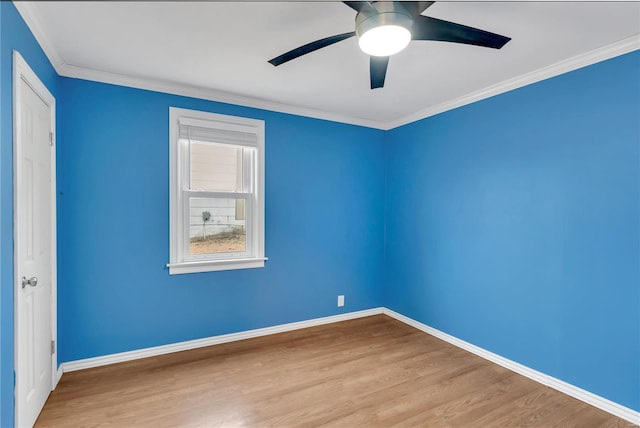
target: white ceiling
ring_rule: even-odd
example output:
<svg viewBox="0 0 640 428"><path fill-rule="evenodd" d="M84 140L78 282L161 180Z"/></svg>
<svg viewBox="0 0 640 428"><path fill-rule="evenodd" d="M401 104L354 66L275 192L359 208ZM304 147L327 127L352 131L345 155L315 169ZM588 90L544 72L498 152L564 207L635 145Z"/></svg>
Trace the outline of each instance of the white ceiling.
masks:
<svg viewBox="0 0 640 428"><path fill-rule="evenodd" d="M438 2L422 14L509 36L513 39L501 50L439 42L413 41L408 48L391 58L384 89L369 89L368 57L360 51L354 38L330 46L277 67L267 64L268 60L297 46L331 35L354 30L354 11L340 2L72 2L15 2L18 8L60 74L179 93L368 125L385 129L640 47L640 2Z"/></svg>

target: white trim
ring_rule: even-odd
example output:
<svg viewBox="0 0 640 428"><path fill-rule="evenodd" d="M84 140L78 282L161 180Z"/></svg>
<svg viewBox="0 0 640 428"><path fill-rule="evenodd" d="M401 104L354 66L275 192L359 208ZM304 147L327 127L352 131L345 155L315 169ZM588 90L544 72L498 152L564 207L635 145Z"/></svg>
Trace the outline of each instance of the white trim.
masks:
<svg viewBox="0 0 640 428"><path fill-rule="evenodd" d="M58 370L57 359L57 239L56 219L57 195L56 172L57 147L56 140L56 101L54 97L30 67L18 51L14 50L12 55L13 63L13 129L13 177L14 183L13 208L14 269L14 372L19 373L18 366L22 360L18 354L19 350L19 334L21 327L19 322L22 309L19 304L19 294L21 289L20 270L18 252L19 241L16 235L20 221L17 208L18 204L18 196L23 190L18 188L19 183L18 178L22 170L18 161L22 155L20 136L21 114L22 95L20 89L20 82L24 82L49 106L50 116L50 130L52 137L50 181L51 189L51 210L50 214L52 228L51 235L51 330L51 338L56 344L54 351L51 356L52 386L53 391L58 380L57 375ZM20 400L15 400L14 412L16 420L16 425L20 425L18 408ZM19 388L16 380L14 389Z"/></svg>
<svg viewBox="0 0 640 428"><path fill-rule="evenodd" d="M42 24L33 8L33 2L29 1L13 1L13 4L31 31L36 40L53 66L59 74L61 69L63 68L64 62L61 56L55 47L54 43L49 38L43 28Z"/></svg>
<svg viewBox="0 0 640 428"><path fill-rule="evenodd" d="M265 213L265 122L262 120L173 107L169 107L169 156L170 196L169 200L170 216L170 260L167 265L170 275L250 268L262 268L266 259L264 251ZM180 144L180 127L186 124L196 124L216 130L223 129L241 131L255 136L255 145L252 144L256 153L255 162L251 162L249 175L252 182L243 193L199 192L186 190L188 181L189 157L188 146ZM204 197L242 197L247 201L246 223L247 243L245 252L236 255L226 254L208 255L197 260L193 259L188 253L189 238L188 227L188 196Z"/></svg>
<svg viewBox="0 0 640 428"><path fill-rule="evenodd" d="M375 315L383 313L383 308L376 308L313 319L234 333L187 341L137 350L67 362L60 365L64 373L68 372L145 358L193 349L253 338L290 331Z"/></svg>
<svg viewBox="0 0 640 428"><path fill-rule="evenodd" d="M393 121L386 122L384 129L388 130L401 126L494 96L547 79L566 73L640 49L640 35L633 36L589 52L572 57L542 68L465 95L461 97L421 110Z"/></svg>
<svg viewBox="0 0 640 428"><path fill-rule="evenodd" d="M384 130L388 130L432 116L478 101L603 61L640 49L640 35L635 35L630 37L596 49L558 62L542 68L445 102L390 121L380 121L323 111L244 96L227 92L166 81L112 73L64 64L57 70L59 75L173 94L238 105L356 125Z"/></svg>
<svg viewBox="0 0 640 428"><path fill-rule="evenodd" d="M379 129L383 129L384 122L335 113L291 104L286 104L215 89L152 78L114 73L66 64L63 64L57 71L62 76L94 81L111 84L189 97L259 109L320 119Z"/></svg>
<svg viewBox="0 0 640 428"><path fill-rule="evenodd" d="M278 112L350 124L384 130L388 130L432 116L484 99L609 59L640 49L640 35L636 35L561 61L542 68L442 103L390 121L380 121L261 99L219 90L158 79L114 73L77 66L65 63L43 29L30 2L15 1L14 4L59 75L69 77L195 98Z"/></svg>
<svg viewBox="0 0 640 428"><path fill-rule="evenodd" d="M383 313L406 324L492 362L544 385L554 389L635 424L640 424L640 413L634 410L616 403L607 399L546 374L540 372L479 347L462 340L384 307Z"/></svg>
<svg viewBox="0 0 640 428"><path fill-rule="evenodd" d="M263 268L265 263L269 259L266 257L260 257L256 258L241 258L235 259L213 260L193 261L187 262L169 263L165 265L170 269L170 274L194 273L238 269Z"/></svg>
<svg viewBox="0 0 640 428"><path fill-rule="evenodd" d="M503 357L438 330L384 307L370 309L258 329L205 338L148 348L73 361L63 363L60 368L64 373L102 366L209 346L306 328L380 314L384 314L415 328L517 373L542 384L550 387L609 413L633 423L640 424L640 413L602 397Z"/></svg>
<svg viewBox="0 0 640 428"><path fill-rule="evenodd" d="M63 374L63 370L62 366L59 366L55 372L54 383L52 389L53 390L55 390Z"/></svg>
<svg viewBox="0 0 640 428"><path fill-rule="evenodd" d="M264 268L265 262L268 258L241 258L243 259L201 261L197 262L188 262L168 264L167 265L170 275L209 272L232 270L247 269Z"/></svg>
<svg viewBox="0 0 640 428"><path fill-rule="evenodd" d="M201 260L203 261L193 261L177 263L168 263L166 266L170 268L181 267L185 267L206 266L220 264L234 263L255 262L263 262L269 259L266 257L258 257L254 258L232 259Z"/></svg>
<svg viewBox="0 0 640 428"><path fill-rule="evenodd" d="M30 1L14 1L13 3L56 71L61 76L75 78L177 95L272 111L374 128L383 129L383 122L293 105L276 102L242 95L224 91L158 79L115 73L67 64L63 59L44 30Z"/></svg>

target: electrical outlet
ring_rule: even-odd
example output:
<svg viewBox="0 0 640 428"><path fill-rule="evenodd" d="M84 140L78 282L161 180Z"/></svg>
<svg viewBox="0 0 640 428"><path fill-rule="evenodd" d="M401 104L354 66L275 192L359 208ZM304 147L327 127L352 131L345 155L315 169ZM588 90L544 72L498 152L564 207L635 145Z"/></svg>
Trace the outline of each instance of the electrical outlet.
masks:
<svg viewBox="0 0 640 428"><path fill-rule="evenodd" d="M337 305L339 307L343 307L344 305L344 295L340 295L338 296Z"/></svg>

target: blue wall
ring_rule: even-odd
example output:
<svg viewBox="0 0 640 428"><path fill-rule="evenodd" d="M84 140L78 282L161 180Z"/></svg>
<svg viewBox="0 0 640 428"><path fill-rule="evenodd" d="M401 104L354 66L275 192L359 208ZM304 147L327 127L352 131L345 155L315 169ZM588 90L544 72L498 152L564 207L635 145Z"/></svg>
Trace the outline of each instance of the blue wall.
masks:
<svg viewBox="0 0 640 428"><path fill-rule="evenodd" d="M18 49L58 100L59 358L61 362L369 308L384 305L433 327L640 411L640 153L640 51L630 54L386 132L283 114L79 80L58 77L11 2L0 2L0 413L0 427L13 425L13 215L11 50ZM169 276L165 266L168 260L168 106L196 109L266 120L266 267L261 269ZM337 309L336 295L345 293L347 306Z"/></svg>
<svg viewBox="0 0 640 428"><path fill-rule="evenodd" d="M13 274L13 144L12 125L13 121L12 96L12 51L17 49L54 96L57 96L58 76L12 3L3 1L0 4L0 261L0 414L0 427L13 426Z"/></svg>
<svg viewBox="0 0 640 428"><path fill-rule="evenodd" d="M381 306L383 273L384 165L383 131L75 79L61 78L61 93L59 131L59 281L59 362L85 358ZM270 258L264 269L255 269L170 276L165 266L169 259L169 155L168 118L170 106L262 119L266 120L266 256ZM345 294L345 308L336 308L337 294Z"/></svg>
<svg viewBox="0 0 640 428"><path fill-rule="evenodd" d="M640 52L635 52L395 129L387 134L387 174L385 303L390 308L457 337L629 407L640 411L640 167Z"/></svg>

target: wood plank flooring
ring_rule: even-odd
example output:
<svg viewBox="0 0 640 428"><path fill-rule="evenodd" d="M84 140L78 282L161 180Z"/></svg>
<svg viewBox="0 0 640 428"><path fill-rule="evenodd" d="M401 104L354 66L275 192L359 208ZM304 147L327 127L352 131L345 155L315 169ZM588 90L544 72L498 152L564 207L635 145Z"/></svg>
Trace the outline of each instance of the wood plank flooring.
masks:
<svg viewBox="0 0 640 428"><path fill-rule="evenodd" d="M313 427L318 426L351 427L367 426L436 427L629 427L629 423L478 357L384 315L378 315L344 322L64 374L57 389L51 395L36 424L40 427L112 426L117 427L267 427Z"/></svg>

